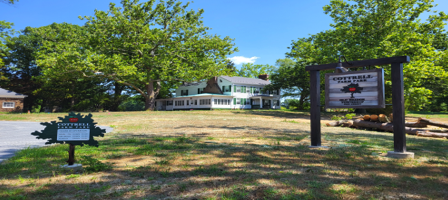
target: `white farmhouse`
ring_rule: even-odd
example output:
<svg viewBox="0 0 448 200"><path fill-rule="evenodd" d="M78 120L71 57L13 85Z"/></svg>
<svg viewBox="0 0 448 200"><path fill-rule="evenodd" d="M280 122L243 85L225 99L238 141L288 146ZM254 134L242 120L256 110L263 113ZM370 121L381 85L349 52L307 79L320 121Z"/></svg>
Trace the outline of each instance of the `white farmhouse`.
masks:
<svg viewBox="0 0 448 200"><path fill-rule="evenodd" d="M237 77L221 76L212 78L206 82L190 83L185 83L176 89L176 97L167 99L156 99L156 110L174 110L219 109L280 109L280 99L281 97L280 90L261 92L262 88L270 83L268 79L268 75L259 75L259 78L251 78Z"/></svg>

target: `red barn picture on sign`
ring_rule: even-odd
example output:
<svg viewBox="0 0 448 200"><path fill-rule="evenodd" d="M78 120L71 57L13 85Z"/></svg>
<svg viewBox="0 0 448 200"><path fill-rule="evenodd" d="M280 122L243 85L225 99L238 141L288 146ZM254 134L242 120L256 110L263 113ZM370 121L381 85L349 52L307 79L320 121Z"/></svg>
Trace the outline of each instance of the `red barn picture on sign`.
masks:
<svg viewBox="0 0 448 200"><path fill-rule="evenodd" d="M373 70L368 70L339 73L327 73L325 76L325 108L385 108L384 85L384 69L375 69Z"/></svg>

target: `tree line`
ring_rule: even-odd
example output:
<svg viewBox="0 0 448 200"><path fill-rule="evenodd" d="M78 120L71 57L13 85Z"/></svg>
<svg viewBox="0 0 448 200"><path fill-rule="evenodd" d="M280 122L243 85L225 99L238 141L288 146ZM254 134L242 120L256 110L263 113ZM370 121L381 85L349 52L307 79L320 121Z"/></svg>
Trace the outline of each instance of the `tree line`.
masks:
<svg viewBox="0 0 448 200"><path fill-rule="evenodd" d="M309 73L305 70L305 66L338 62L339 55L343 55L349 60L359 60L408 55L412 61L404 66L405 108L409 110L448 111L448 97L447 57L448 37L445 28L448 17L444 12L436 11L433 0L391 0L387 1L375 0L332 0L322 10L333 19L330 29L306 37L293 40L283 59L278 59L274 66L246 63L239 70L226 57L238 50L230 37L223 37L209 34L201 19L202 11L187 11L188 3L184 4L175 0L160 1L152 0L141 3L135 0L123 0L120 6L111 3L108 11L96 10L94 16L80 17L87 22L82 26L64 23L35 28L27 27L16 36L11 23L0 21L0 87L28 95L25 103L28 109L40 110L44 107L59 106L63 110L87 111L104 109L153 110L155 98L167 98L180 83L205 80L213 76L225 75L251 77L256 78L259 74L268 73L272 84L264 89L283 89L283 96L296 99L287 101L299 109L306 109L309 104ZM385 72L386 105L391 103L391 91L390 66L365 66L365 68L384 68ZM431 13L427 19L421 19L424 13ZM325 74L333 71L326 71L320 74L323 82ZM325 98L322 91L322 105ZM10 3L15 1L4 1Z"/></svg>
<svg viewBox="0 0 448 200"><path fill-rule="evenodd" d="M279 60L280 66L276 74L272 76L272 87L279 88L296 89L294 94L287 91L286 95L293 95L300 96L298 104L299 109L303 109L303 103L308 101L309 92L308 73L304 70L304 66L332 63L338 62L339 55L343 55L349 60L360 60L399 56L410 56L411 62L404 65L405 109L415 111L423 110L430 111L448 111L448 90L444 89L448 86L447 61L448 36L445 29L448 16L442 11L436 11L434 0L390 0L386 1L378 0L331 0L329 5L324 6L323 11L333 19L330 29L293 41L286 55L291 60L286 66L284 60ZM365 68L384 68L385 74L385 86L386 104L392 104L391 81L390 73L392 68L388 66L365 66ZM332 73L332 71L323 71L321 75L321 91L325 90L324 81L325 73ZM323 91L321 95L322 106L326 102ZM425 13L431 13L426 19L421 19ZM390 106L385 108L391 110Z"/></svg>

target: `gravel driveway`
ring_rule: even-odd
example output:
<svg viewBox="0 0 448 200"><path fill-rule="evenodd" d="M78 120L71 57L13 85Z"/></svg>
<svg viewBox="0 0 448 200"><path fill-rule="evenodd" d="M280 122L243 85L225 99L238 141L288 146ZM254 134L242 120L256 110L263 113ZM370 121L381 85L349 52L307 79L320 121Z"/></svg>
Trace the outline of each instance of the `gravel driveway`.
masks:
<svg viewBox="0 0 448 200"><path fill-rule="evenodd" d="M30 122L8 121L0 121L0 163L4 160L13 156L15 152L21 149L29 147L40 147L45 146L45 142L48 140L37 139L36 136L30 134L35 131L42 131L45 127L39 124L41 122ZM110 133L113 129L107 126L98 126L105 130L106 128L106 133Z"/></svg>

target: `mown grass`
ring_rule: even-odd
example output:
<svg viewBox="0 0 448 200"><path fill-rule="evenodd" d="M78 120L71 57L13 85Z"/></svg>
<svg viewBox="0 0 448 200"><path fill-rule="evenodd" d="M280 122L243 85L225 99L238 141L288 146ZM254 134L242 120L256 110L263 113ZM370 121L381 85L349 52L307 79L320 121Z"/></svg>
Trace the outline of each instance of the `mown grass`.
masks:
<svg viewBox="0 0 448 200"><path fill-rule="evenodd" d="M407 116L414 117L422 117L430 119L433 118L448 118L448 112L438 112L420 111L411 111L409 112L408 112Z"/></svg>
<svg viewBox="0 0 448 200"><path fill-rule="evenodd" d="M42 148L22 150L10 159L0 164L0 199L196 199L385 199L447 199L448 173L448 140L408 136L407 143L408 149L416 154L414 160L397 160L384 157L385 153L393 149L393 135L389 133L330 127L322 127L322 142L330 149L309 149L309 126L308 115L295 112L269 111L185 111L181 112L141 112L94 114L94 118L102 125L114 125L114 133L109 133L103 138L99 138L100 144L99 148L87 146L76 147L76 159L82 163L86 157L94 160L89 163L100 161L106 166L100 170L85 170L81 172L65 171L58 167L66 162L68 145L54 145ZM38 120L44 121L51 118L46 115L33 115ZM139 124L139 128L131 129L135 124ZM47 114L54 118L58 114Z"/></svg>

